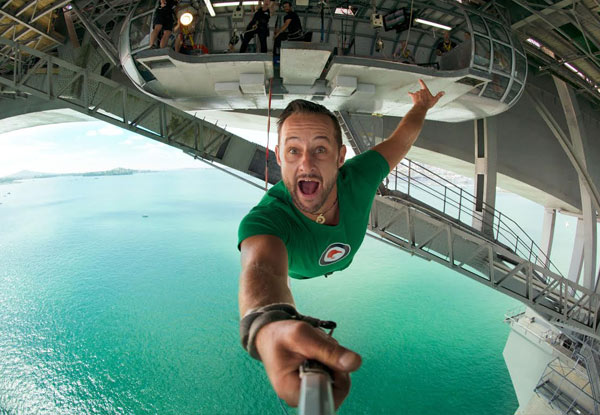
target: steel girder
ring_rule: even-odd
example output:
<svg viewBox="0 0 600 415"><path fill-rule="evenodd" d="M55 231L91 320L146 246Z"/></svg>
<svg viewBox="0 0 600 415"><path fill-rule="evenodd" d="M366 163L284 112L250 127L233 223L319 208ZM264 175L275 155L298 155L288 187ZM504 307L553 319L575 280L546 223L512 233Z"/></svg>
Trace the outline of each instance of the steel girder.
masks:
<svg viewBox="0 0 600 415"><path fill-rule="evenodd" d="M369 229L382 239L396 247L428 260L432 260L516 299L530 307L552 322L569 328L574 331L600 339L600 294L577 284L535 263L522 258L507 248L447 218L399 196L376 196L372 208Z"/></svg>
<svg viewBox="0 0 600 415"><path fill-rule="evenodd" d="M165 104L134 89L120 84L76 65L5 39L0 39L0 45L9 47L3 58L12 60L13 72L0 74L0 84L4 90L58 102L63 106L180 149L189 154L207 161L219 163L258 178L264 178L266 149L230 133L224 129ZM269 151L269 183L275 183L281 178L274 153Z"/></svg>

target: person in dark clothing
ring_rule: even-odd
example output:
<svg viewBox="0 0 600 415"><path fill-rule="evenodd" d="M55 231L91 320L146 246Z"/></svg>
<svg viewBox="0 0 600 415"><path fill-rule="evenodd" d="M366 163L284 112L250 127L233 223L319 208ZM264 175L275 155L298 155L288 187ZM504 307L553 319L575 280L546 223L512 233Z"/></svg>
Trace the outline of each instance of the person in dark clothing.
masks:
<svg viewBox="0 0 600 415"><path fill-rule="evenodd" d="M159 4L154 15L153 26L153 30L150 37L150 48L156 48L155 44L162 29L163 33L160 43L160 48L166 47L169 38L173 30L175 19L175 8L177 5L177 0L160 0Z"/></svg>
<svg viewBox="0 0 600 415"><path fill-rule="evenodd" d="M260 53L267 53L267 38L269 35L269 29L268 24L271 12L271 5L270 0L264 0L262 6L256 11L247 27L242 39L242 44L240 48L240 53L245 53L247 49L248 44L254 35L258 35L260 43Z"/></svg>
<svg viewBox="0 0 600 415"><path fill-rule="evenodd" d="M286 13L283 24L274 34L275 39L274 42L274 53L279 54L280 47L282 42L287 40L292 41L303 40L304 36L299 16L292 9L291 1L283 1L283 8Z"/></svg>
<svg viewBox="0 0 600 415"><path fill-rule="evenodd" d="M451 40L450 37L450 33L446 31L445 33L444 31L444 39L440 40L436 48L436 53L439 57L440 56L448 52L454 48L456 47L456 43Z"/></svg>

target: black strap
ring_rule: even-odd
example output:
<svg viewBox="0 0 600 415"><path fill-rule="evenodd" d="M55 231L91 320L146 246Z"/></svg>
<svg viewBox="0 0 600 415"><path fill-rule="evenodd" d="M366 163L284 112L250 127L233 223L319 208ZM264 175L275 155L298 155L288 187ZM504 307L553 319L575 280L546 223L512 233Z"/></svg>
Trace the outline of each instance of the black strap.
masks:
<svg viewBox="0 0 600 415"><path fill-rule="evenodd" d="M330 330L330 335L336 327L336 323L332 321L325 321L312 317L300 314L292 305L284 303L278 303L265 306L252 311L245 316L240 322L240 334L242 346L251 356L257 360L261 360L255 344L258 331L264 326L272 322L286 320L294 320L303 321L314 327Z"/></svg>

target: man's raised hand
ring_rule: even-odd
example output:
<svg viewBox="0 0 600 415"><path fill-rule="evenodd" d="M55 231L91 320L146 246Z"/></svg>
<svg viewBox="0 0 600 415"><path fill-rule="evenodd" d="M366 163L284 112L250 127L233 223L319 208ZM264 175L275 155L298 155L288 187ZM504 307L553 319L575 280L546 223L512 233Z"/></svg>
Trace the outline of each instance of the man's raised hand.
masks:
<svg viewBox="0 0 600 415"><path fill-rule="evenodd" d="M445 93L443 91L439 92L436 96L433 96L425 83L422 79L419 79L419 83L422 88L418 91L413 93L411 92L408 93L412 99L414 107L420 107L427 110L433 107Z"/></svg>

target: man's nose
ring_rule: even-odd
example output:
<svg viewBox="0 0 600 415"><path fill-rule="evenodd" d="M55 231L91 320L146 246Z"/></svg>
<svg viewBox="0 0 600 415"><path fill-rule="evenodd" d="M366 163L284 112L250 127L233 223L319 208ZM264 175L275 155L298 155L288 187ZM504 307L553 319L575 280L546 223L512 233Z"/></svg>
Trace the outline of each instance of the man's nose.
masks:
<svg viewBox="0 0 600 415"><path fill-rule="evenodd" d="M303 153L300 163L301 170L305 172L309 173L313 170L315 166L314 161L315 161L312 153L308 151L307 151Z"/></svg>

